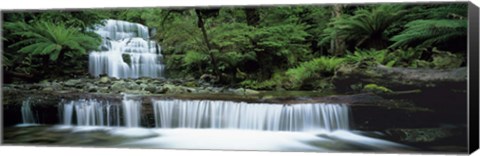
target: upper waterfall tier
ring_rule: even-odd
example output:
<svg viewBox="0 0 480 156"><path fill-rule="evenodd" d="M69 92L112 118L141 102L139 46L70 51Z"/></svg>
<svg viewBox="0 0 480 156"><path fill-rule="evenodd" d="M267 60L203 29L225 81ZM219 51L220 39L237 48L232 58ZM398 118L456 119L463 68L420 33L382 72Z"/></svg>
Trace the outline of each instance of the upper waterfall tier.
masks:
<svg viewBox="0 0 480 156"><path fill-rule="evenodd" d="M155 78L164 76L163 75L164 66L161 61L162 55L160 46L155 41L151 40L148 27L140 24L117 20L106 20L104 25L100 26L97 26L94 32L102 36L102 43L100 46L100 51L92 51L89 56L89 71L94 76L98 76L102 74L105 74L111 77L122 78L128 78L151 77Z"/></svg>
<svg viewBox="0 0 480 156"><path fill-rule="evenodd" d="M140 24L117 20L106 20L104 26L100 26L94 31L98 34L104 38L107 38L111 40L119 40L127 38L133 38L138 37L147 40L150 38L149 33L148 27L145 26Z"/></svg>

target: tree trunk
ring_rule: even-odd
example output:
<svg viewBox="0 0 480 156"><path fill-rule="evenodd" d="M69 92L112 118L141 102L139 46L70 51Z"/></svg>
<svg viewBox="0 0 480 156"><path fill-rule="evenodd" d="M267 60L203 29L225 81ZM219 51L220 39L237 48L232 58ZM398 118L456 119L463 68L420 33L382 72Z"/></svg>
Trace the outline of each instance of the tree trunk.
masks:
<svg viewBox="0 0 480 156"><path fill-rule="evenodd" d="M336 35L332 37L331 46L331 52L335 55L337 56L342 55L345 53L346 46L345 39L340 37ZM336 4L338 5L334 5L333 8L332 17L334 18L338 18L342 15L342 11L344 6L341 4Z"/></svg>
<svg viewBox="0 0 480 156"><path fill-rule="evenodd" d="M245 8L243 9L244 11L246 16L247 24L250 26L257 26L259 22L260 18L258 12L257 13L256 8Z"/></svg>
<svg viewBox="0 0 480 156"><path fill-rule="evenodd" d="M216 59L212 51L212 48L206 31L203 17L201 12L199 11L201 10L195 10L197 17L197 24L200 29L201 29L203 38L208 50L208 52L210 59L212 62L214 72L218 79L219 78L220 80L220 71L219 73L218 68L217 64Z"/></svg>

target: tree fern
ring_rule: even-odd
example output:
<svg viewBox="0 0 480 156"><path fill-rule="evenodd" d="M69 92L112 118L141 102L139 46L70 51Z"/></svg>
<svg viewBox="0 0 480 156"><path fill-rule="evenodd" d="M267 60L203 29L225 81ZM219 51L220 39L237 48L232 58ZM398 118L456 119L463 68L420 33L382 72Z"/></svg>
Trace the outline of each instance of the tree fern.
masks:
<svg viewBox="0 0 480 156"><path fill-rule="evenodd" d="M408 28L398 35L394 36L391 40L396 42L389 47L399 47L408 45L411 46L428 47L450 42L451 41L461 39L465 40L467 35L467 27L468 25L467 20L459 19L441 19L437 20L433 19L431 20L418 20L410 22L405 26Z"/></svg>
<svg viewBox="0 0 480 156"><path fill-rule="evenodd" d="M331 23L329 28L325 29L322 40L321 40L320 44L324 44L329 42L333 36L344 38L345 40L354 42L356 47L363 45L368 48L383 48L388 40L387 41L386 37L384 33L391 25L399 20L406 12L403 5L382 4L378 6L372 7L366 7L355 11L353 16L345 16L333 19Z"/></svg>
<svg viewBox="0 0 480 156"><path fill-rule="evenodd" d="M31 25L21 22L10 23L6 23L5 26L8 29L14 30L12 35L21 37L21 40L16 43L11 45L10 47L21 47L18 52L20 52L32 55L48 55L51 61L56 61L60 57L68 53L76 55L80 55L85 54L89 50L96 49L100 43L100 40L98 36L93 36L89 32L88 34L82 33L78 29L66 27L64 24L60 23L56 24L42 21L43 22L37 22Z"/></svg>

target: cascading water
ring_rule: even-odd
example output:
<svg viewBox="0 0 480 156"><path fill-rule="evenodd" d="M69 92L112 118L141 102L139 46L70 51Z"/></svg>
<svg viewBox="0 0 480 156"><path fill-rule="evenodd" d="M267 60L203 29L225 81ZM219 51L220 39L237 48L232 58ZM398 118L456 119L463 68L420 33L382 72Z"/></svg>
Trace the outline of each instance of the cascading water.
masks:
<svg viewBox="0 0 480 156"><path fill-rule="evenodd" d="M154 41L150 40L150 36L148 28L146 26L136 23L132 23L124 21L114 20L106 20L105 25L103 26L99 26L93 31L103 37L101 48L101 51L94 51L89 54L89 70L92 76L97 76L105 74L111 77L122 78L128 78L151 77L155 78L163 76L164 65L161 62L161 50L159 45Z"/></svg>
<svg viewBox="0 0 480 156"><path fill-rule="evenodd" d="M29 99L22 101L21 111L23 124L36 124L37 122L34 117L33 113L32 112L31 106L30 99Z"/></svg>
<svg viewBox="0 0 480 156"><path fill-rule="evenodd" d="M124 96L124 100L122 101L124 113L125 123L126 127L138 127L140 126L141 118L141 105L140 101L133 100L131 99L127 99L127 96Z"/></svg>
<svg viewBox="0 0 480 156"><path fill-rule="evenodd" d="M349 130L349 110L346 105L336 104L295 104L291 105L271 104L250 103L227 101L193 100L162 100L153 102L154 111L156 126L163 128L212 128L219 129L223 128L230 129L245 129L275 131L303 131L326 130Z"/></svg>
<svg viewBox="0 0 480 156"><path fill-rule="evenodd" d="M59 142L75 144L81 138L80 144L84 143L83 138L104 144L113 143L112 146L121 147L192 149L257 150L300 151L338 151L363 149L368 150L396 151L400 149L409 149L409 147L385 140L365 136L357 131L350 130L349 120L350 107L344 104L305 103L301 104L285 104L251 103L228 101L206 100L180 100L176 99L152 100L152 105L144 105L134 97L125 94L122 100L84 99L60 102L60 111L63 124L53 129L45 129L41 126L38 127L43 134L56 133L51 136L61 136ZM22 106L22 113L25 124L34 121L30 104L27 99ZM156 128L146 127L141 127L142 119L147 119L145 123L150 123L154 120ZM112 138L111 142L107 140L98 139L99 133L106 138ZM37 136L35 132L32 136Z"/></svg>
<svg viewBox="0 0 480 156"><path fill-rule="evenodd" d="M141 106L139 101L124 98L122 104L114 103L92 99L87 100L83 99L74 101L70 101L63 104L61 104L63 116L62 115L63 124L66 125L93 126L121 126L123 125L127 127L140 127L140 118L141 114L140 110Z"/></svg>

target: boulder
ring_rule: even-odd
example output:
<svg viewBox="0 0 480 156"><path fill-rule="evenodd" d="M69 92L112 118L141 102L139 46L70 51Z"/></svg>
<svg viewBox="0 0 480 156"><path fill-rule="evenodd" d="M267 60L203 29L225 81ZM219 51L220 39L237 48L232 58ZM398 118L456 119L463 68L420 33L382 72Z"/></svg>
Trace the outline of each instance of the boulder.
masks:
<svg viewBox="0 0 480 156"><path fill-rule="evenodd" d="M234 93L242 95L255 95L260 93L260 92L255 90L242 88L238 88L238 89L233 90Z"/></svg>
<svg viewBox="0 0 480 156"><path fill-rule="evenodd" d="M71 79L65 82L64 83L65 86L70 87L78 87L80 86L81 88L82 84L81 85L82 81L83 80L77 79Z"/></svg>
<svg viewBox="0 0 480 156"><path fill-rule="evenodd" d="M125 82L123 81L117 81L113 83L109 88L111 91L112 92L119 93L127 89L127 86Z"/></svg>
<svg viewBox="0 0 480 156"><path fill-rule="evenodd" d="M100 78L98 82L101 83L105 83L103 84L108 83L111 81L109 77L105 76L104 76Z"/></svg>
<svg viewBox="0 0 480 156"><path fill-rule="evenodd" d="M53 91L55 90L51 87L46 87L41 90L43 91Z"/></svg>
<svg viewBox="0 0 480 156"><path fill-rule="evenodd" d="M249 89L245 89L245 94L248 95L255 95L260 93L260 92L255 90Z"/></svg>

